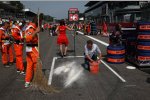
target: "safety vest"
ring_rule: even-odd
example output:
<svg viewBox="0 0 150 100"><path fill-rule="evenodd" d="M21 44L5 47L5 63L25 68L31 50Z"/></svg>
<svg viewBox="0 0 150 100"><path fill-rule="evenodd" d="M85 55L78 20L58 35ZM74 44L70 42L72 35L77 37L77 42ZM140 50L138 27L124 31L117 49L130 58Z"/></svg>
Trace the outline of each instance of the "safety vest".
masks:
<svg viewBox="0 0 150 100"><path fill-rule="evenodd" d="M26 46L26 52L32 52L32 50L36 48L38 45L38 37L37 36L33 38L32 35L33 34L35 30L32 28L28 28L25 32Z"/></svg>
<svg viewBox="0 0 150 100"><path fill-rule="evenodd" d="M9 39L5 39L6 35L10 34L2 27L0 29L3 33L1 33L1 37L2 35L1 39L2 41L1 42L5 44L3 45L7 45L11 43L10 42Z"/></svg>
<svg viewBox="0 0 150 100"><path fill-rule="evenodd" d="M19 26L15 25L14 28L13 26L11 30L13 38L15 39L15 43L19 44L23 44L22 38L23 40L23 34Z"/></svg>

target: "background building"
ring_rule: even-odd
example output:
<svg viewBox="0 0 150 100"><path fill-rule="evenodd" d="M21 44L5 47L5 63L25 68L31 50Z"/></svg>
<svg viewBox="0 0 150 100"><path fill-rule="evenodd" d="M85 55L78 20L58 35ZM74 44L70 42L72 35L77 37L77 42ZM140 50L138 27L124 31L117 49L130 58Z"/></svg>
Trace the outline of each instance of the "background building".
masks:
<svg viewBox="0 0 150 100"><path fill-rule="evenodd" d="M143 21L147 21L150 22L150 1L147 3L141 3L141 6L142 16L141 16Z"/></svg>
<svg viewBox="0 0 150 100"><path fill-rule="evenodd" d="M89 2L84 6L89 7L85 10L85 14L86 20L93 20L97 22L97 23L101 23L103 21L108 22L106 23L125 22L136 22L140 20L141 20L141 11L140 7L141 3L140 1L91 1Z"/></svg>

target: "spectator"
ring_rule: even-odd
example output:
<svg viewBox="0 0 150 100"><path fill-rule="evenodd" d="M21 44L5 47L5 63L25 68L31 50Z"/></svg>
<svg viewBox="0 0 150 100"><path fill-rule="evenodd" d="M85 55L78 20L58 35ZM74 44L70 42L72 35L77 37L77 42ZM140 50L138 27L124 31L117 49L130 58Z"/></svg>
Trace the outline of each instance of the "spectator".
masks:
<svg viewBox="0 0 150 100"><path fill-rule="evenodd" d="M120 45L121 43L121 36L122 32L121 29L121 25L119 24L118 23L115 27L115 32L114 32L110 35L109 40L111 45Z"/></svg>
<svg viewBox="0 0 150 100"><path fill-rule="evenodd" d="M105 22L103 22L102 27L102 35L104 36L108 36L108 28Z"/></svg>
<svg viewBox="0 0 150 100"><path fill-rule="evenodd" d="M86 25L86 31L87 35L90 35L91 31L91 27L90 22Z"/></svg>

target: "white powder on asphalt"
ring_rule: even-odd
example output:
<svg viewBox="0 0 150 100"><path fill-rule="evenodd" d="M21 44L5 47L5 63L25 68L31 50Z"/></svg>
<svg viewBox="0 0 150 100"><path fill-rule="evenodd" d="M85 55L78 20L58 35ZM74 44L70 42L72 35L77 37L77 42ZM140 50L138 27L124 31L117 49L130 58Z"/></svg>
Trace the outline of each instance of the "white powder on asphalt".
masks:
<svg viewBox="0 0 150 100"><path fill-rule="evenodd" d="M61 66L63 67L59 67L55 69L54 74L56 75L60 75L63 71L65 68L65 66Z"/></svg>
<svg viewBox="0 0 150 100"><path fill-rule="evenodd" d="M75 82L79 84L80 86L82 86L80 85L85 83L82 81L86 81L84 80L82 80L84 76L83 70L84 70L82 66L78 64L76 63L78 62L67 62L65 63L64 63L60 66L54 70L54 75L59 75L64 76L63 79L64 84L63 82L63 84L65 88L72 86L73 83Z"/></svg>

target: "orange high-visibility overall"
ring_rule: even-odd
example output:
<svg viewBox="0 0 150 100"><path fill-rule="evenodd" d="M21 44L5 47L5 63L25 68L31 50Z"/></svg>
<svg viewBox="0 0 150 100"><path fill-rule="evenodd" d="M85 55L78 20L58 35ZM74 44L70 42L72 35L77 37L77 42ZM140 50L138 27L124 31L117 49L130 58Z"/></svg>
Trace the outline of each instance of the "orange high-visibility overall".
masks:
<svg viewBox="0 0 150 100"><path fill-rule="evenodd" d="M103 32L106 33L107 33L108 29L106 23L104 21L102 28L103 26Z"/></svg>
<svg viewBox="0 0 150 100"><path fill-rule="evenodd" d="M15 41L14 44L14 48L16 56L16 66L17 70L22 71L24 71L23 58L23 35L19 26L16 25L12 30L11 28L12 35Z"/></svg>
<svg viewBox="0 0 150 100"><path fill-rule="evenodd" d="M14 59L13 51L12 48L12 44L10 44L9 39L8 41L9 37L10 36L6 35L7 33L5 29L1 27L0 30L0 39L2 50L1 49L2 55L2 62L3 64L7 64L10 63L8 62L13 63ZM9 57L9 61L8 59Z"/></svg>
<svg viewBox="0 0 150 100"><path fill-rule="evenodd" d="M25 34L26 38L26 44L27 44L26 48L27 58L26 56L27 64L26 74L25 81L27 82L31 82L32 76L33 78L33 73L36 69L37 59L39 54L37 48L38 41L38 37L37 36L33 37L32 36L32 35L35 31L36 27L35 24L31 23L30 23L26 30Z"/></svg>
<svg viewBox="0 0 150 100"><path fill-rule="evenodd" d="M89 23L87 26L87 33L89 34L91 32L91 28Z"/></svg>

